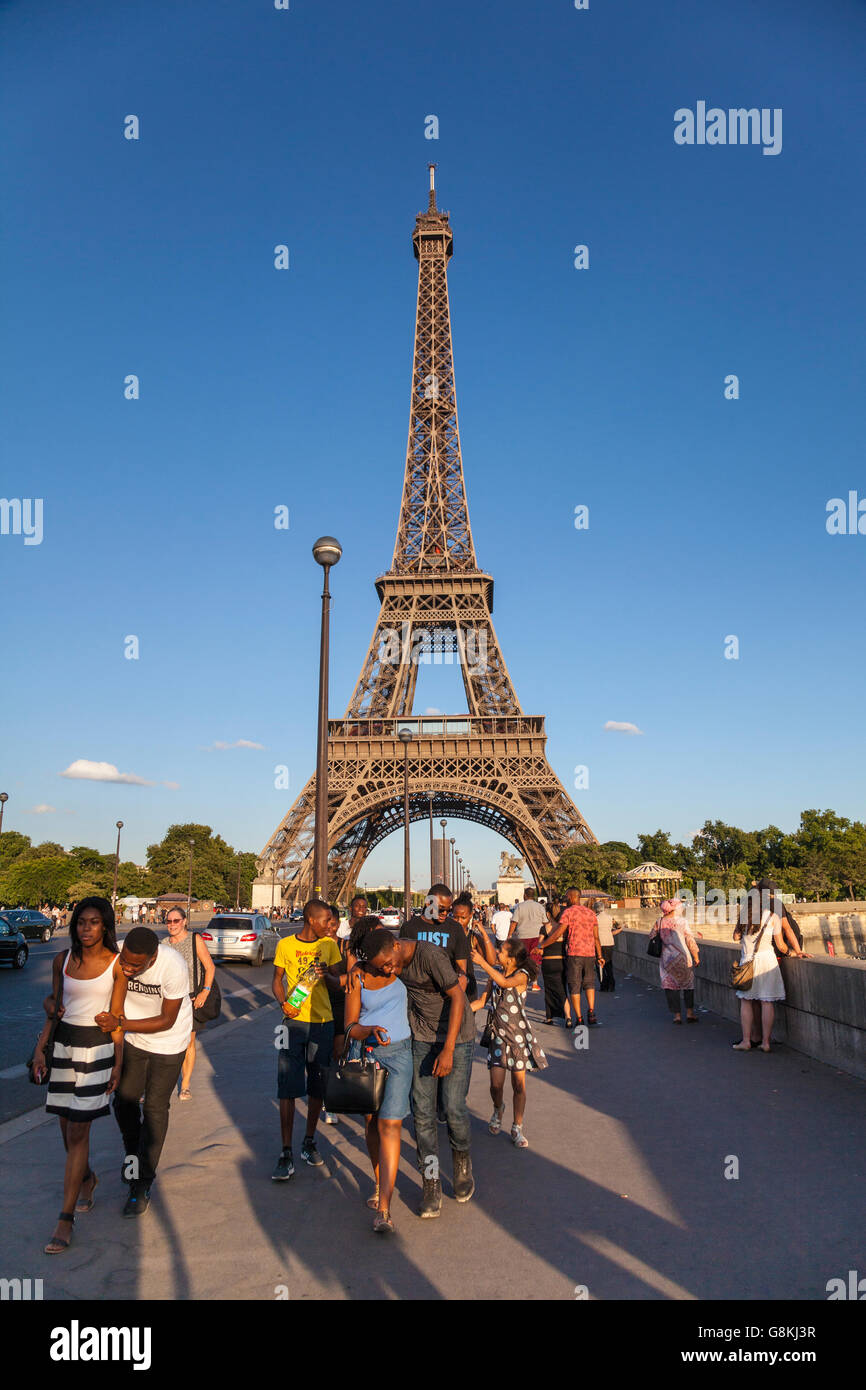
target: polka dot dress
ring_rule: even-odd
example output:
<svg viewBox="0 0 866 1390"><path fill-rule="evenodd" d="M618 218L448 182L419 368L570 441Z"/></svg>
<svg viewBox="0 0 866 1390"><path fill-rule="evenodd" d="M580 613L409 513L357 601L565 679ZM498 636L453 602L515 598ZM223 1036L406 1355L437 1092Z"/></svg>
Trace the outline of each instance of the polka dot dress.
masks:
<svg viewBox="0 0 866 1390"><path fill-rule="evenodd" d="M493 1037L489 1048L488 1067L503 1067L509 1070L539 1070L547 1067L548 1063L544 1053L534 1035L525 1013L523 994L515 987L502 987L494 983L490 1004Z"/></svg>

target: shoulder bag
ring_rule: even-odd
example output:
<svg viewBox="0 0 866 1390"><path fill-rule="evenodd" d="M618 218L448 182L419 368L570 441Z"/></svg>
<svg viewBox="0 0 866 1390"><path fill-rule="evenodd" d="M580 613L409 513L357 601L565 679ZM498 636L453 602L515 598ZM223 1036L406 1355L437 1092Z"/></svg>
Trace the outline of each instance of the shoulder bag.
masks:
<svg viewBox="0 0 866 1390"><path fill-rule="evenodd" d="M59 992L55 997L54 1012L47 1040L44 1047L45 1069L41 1078L37 1077L34 1066L35 1047L27 1061L28 1078L31 1083L37 1085L47 1085L53 1062L53 1056L56 1030L59 1022L57 1011L62 1002L63 996L63 985L65 966L70 954L68 951L61 964Z"/></svg>
<svg viewBox="0 0 866 1390"><path fill-rule="evenodd" d="M662 953L662 942L660 930L656 929L650 936L647 948L647 955L654 958L660 958Z"/></svg>
<svg viewBox="0 0 866 1390"><path fill-rule="evenodd" d="M371 1059L347 1060L351 1042L347 1034L346 1042L342 1055L336 1063L332 1062L327 1071L324 1102L325 1109L336 1114L376 1114L382 1102L387 1079L387 1070Z"/></svg>
<svg viewBox="0 0 866 1390"><path fill-rule="evenodd" d="M746 992L751 989L754 975L754 960L759 948L761 939L766 929L766 923L760 929L751 958L745 961L735 963L731 967L731 986L736 990Z"/></svg>
<svg viewBox="0 0 866 1390"><path fill-rule="evenodd" d="M207 998L204 1004L198 1008L193 1008L193 1016L196 1023L202 1024L212 1021L218 1017L221 1011L221 991L215 975ZM192 996L195 997L203 985L204 979L203 967L198 957L196 939L196 933L191 933L192 939L193 963L193 985ZM199 971L201 971L201 980L199 984Z"/></svg>

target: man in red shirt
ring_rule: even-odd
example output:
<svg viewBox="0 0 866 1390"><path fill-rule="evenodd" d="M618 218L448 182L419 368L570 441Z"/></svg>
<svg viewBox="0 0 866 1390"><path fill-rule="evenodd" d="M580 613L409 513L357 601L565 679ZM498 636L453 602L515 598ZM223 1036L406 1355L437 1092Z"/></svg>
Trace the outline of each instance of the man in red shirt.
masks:
<svg viewBox="0 0 866 1390"><path fill-rule="evenodd" d="M593 910L580 904L579 892L572 888L567 891L567 907L562 911L555 931L547 939L544 945L549 945L566 933L566 976L572 1011L572 1026L579 1026L583 1022L581 1010L581 990L585 992L588 1006L587 1023L592 1026L598 1022L595 1012L595 962L603 969L604 961L599 936L597 915Z"/></svg>

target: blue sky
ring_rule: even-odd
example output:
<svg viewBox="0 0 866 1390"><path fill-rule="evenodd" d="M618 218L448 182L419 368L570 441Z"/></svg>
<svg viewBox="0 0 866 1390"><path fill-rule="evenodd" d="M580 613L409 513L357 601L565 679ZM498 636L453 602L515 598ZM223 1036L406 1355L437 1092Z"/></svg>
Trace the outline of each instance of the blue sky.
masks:
<svg viewBox="0 0 866 1390"><path fill-rule="evenodd" d="M523 709L547 715L549 760L570 790L576 764L589 767L589 787L573 795L601 840L662 827L684 838L708 817L791 828L806 805L862 817L865 537L826 534L827 500L866 490L863 450L863 111L866 8L853 0L619 4L439 3L435 25L406 3L254 3L13 3L0 13L5 222L3 367L4 497L44 499L43 543L2 535L6 823L39 838L113 848L115 819L125 820L124 854L139 860L172 821L207 821L239 847L259 851L314 767L319 573L309 553L317 534L335 533L345 550L333 580L331 716L345 709L379 609L372 582L391 562L405 455L416 277L410 237L432 158L456 239L449 277L462 445L476 554L496 578L495 624ZM783 109L783 148L675 145L674 110L707 106ZM502 842L466 823L453 829L479 884L491 880ZM77 759L108 763L152 786L73 780L59 775ZM419 685L418 707L465 708L450 671ZM368 883L401 874L401 844L392 836L366 865ZM141 399L123 400L126 374L140 375ZM275 244L290 246L290 270L273 269ZM290 791L274 790L274 765L289 766ZM290 507L290 530L273 529L275 505ZM140 116L140 140L122 138L127 114ZM589 270L572 266L577 243L590 246ZM574 530L575 505L590 507L589 530ZM740 400L724 400L727 374L739 375ZM606 721L635 723L641 735L605 731ZM424 139L426 115L439 116L439 140ZM140 638L140 660L123 657L128 634ZM739 660L724 659L726 635L739 637Z"/></svg>

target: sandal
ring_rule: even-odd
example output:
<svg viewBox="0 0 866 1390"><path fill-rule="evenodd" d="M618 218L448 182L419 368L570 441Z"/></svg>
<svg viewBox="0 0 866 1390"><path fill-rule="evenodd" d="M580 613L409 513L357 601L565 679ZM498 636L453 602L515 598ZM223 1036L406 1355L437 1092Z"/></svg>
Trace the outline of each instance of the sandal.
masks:
<svg viewBox="0 0 866 1390"><path fill-rule="evenodd" d="M504 1105L501 1110L495 1108L488 1125L488 1130L490 1134L495 1135L501 1131L502 1123L502 1119L504 1112Z"/></svg>
<svg viewBox="0 0 866 1390"><path fill-rule="evenodd" d="M98 1179L95 1173L90 1173L82 1182L93 1180L89 1197L82 1200L79 1193L79 1200L76 1202L74 1210L76 1214L85 1214L89 1212L93 1209L95 1199L94 1195L96 1187L98 1183Z"/></svg>
<svg viewBox="0 0 866 1390"><path fill-rule="evenodd" d="M672 1020L673 1024L680 1025L682 1024L682 1018L678 1016L674 1016Z"/></svg>
<svg viewBox="0 0 866 1390"><path fill-rule="evenodd" d="M72 1232L70 1231L69 1237L65 1238L58 1236L53 1236L50 1242L44 1246L44 1253L52 1255L61 1253L68 1248L71 1242ZM61 1212L58 1217L58 1221L68 1222L73 1226L75 1218L74 1212Z"/></svg>
<svg viewBox="0 0 866 1390"><path fill-rule="evenodd" d="M191 1091L188 1089L181 1089L179 1096L179 1101L187 1101L191 1100Z"/></svg>
<svg viewBox="0 0 866 1390"><path fill-rule="evenodd" d="M378 1210L379 1202L379 1188L377 1184L373 1194L366 1200L366 1206L372 1210Z"/></svg>
<svg viewBox="0 0 866 1390"><path fill-rule="evenodd" d="M511 1139L515 1146L521 1148L529 1147L529 1142L523 1133L522 1125L513 1125L511 1131Z"/></svg>
<svg viewBox="0 0 866 1390"><path fill-rule="evenodd" d="M696 1015L687 1016L686 1021L687 1024L696 1024L700 1021Z"/></svg>
<svg viewBox="0 0 866 1390"><path fill-rule="evenodd" d="M741 1040L739 1043L732 1045L732 1050L747 1051L753 1050L751 1042L746 1042Z"/></svg>
<svg viewBox="0 0 866 1390"><path fill-rule="evenodd" d="M378 1211L374 1219L372 1229L374 1233L394 1233L394 1224L388 1212Z"/></svg>

